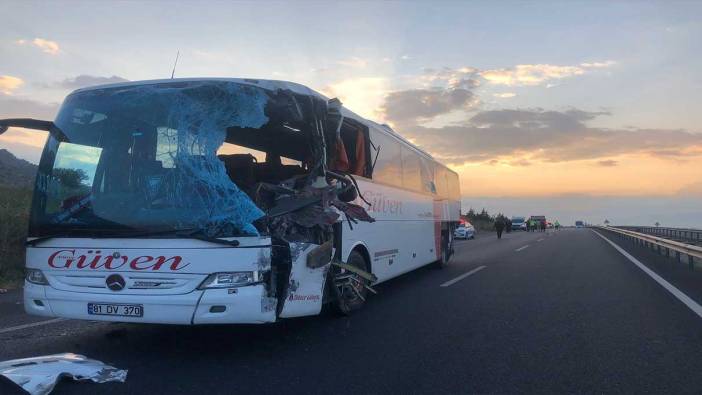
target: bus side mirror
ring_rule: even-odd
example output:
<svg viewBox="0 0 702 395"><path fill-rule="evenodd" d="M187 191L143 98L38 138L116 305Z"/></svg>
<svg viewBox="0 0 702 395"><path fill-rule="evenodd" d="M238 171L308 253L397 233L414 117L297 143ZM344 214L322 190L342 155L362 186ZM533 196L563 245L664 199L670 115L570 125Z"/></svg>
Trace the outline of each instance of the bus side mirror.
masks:
<svg viewBox="0 0 702 395"><path fill-rule="evenodd" d="M0 135L6 132L11 127L16 127L37 130L46 131L52 134L58 141L68 141L67 136L51 121L47 121L28 118L16 118L12 119L4 119L0 120Z"/></svg>

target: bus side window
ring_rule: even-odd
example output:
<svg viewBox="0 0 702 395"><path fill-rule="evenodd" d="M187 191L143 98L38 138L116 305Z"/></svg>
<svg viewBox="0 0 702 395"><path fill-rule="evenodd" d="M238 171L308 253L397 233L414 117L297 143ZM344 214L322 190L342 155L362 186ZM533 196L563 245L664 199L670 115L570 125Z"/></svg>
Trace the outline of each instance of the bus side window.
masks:
<svg viewBox="0 0 702 395"><path fill-rule="evenodd" d="M420 170L421 184L422 192L434 194L437 192L435 183L434 182L434 164L429 160L423 157L420 157Z"/></svg>
<svg viewBox="0 0 702 395"><path fill-rule="evenodd" d="M447 173L448 173L447 169L442 166L437 165L435 169L435 177L434 181L436 186L436 193L439 197L443 198L447 198L449 194L448 192Z"/></svg>
<svg viewBox="0 0 702 395"><path fill-rule="evenodd" d="M452 200L460 200L460 188L458 175L455 173L450 171L447 172L448 180L448 186L449 198Z"/></svg>
<svg viewBox="0 0 702 395"><path fill-rule="evenodd" d="M400 144L396 139L383 133L373 130L371 136L371 140L374 148L371 149L371 153L374 160L377 153L378 155L373 171L372 178L380 182L395 186L402 187L402 162Z"/></svg>
<svg viewBox="0 0 702 395"><path fill-rule="evenodd" d="M367 137L368 133L368 128L357 122L351 119L345 119L341 127L339 139L337 142L337 160L332 166L332 170L339 170L360 176L366 177L370 176L369 156L368 149L369 145Z"/></svg>
<svg viewBox="0 0 702 395"><path fill-rule="evenodd" d="M404 188L419 192L422 191L422 182L420 172L420 159L418 154L414 151L402 145L401 151L402 157L402 180Z"/></svg>

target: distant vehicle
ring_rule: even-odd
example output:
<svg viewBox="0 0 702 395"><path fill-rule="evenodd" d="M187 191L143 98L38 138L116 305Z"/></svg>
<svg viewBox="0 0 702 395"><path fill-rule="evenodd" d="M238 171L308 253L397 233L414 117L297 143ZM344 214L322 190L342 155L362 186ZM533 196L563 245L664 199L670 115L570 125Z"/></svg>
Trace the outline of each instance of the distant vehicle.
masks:
<svg viewBox="0 0 702 395"><path fill-rule="evenodd" d="M576 221L575 224L576 228L583 228L584 226L584 222L579 220L580 221Z"/></svg>
<svg viewBox="0 0 702 395"><path fill-rule="evenodd" d="M554 228L554 224L550 222L547 222L546 225L547 228L550 229Z"/></svg>
<svg viewBox="0 0 702 395"><path fill-rule="evenodd" d="M511 228L513 229L511 230L526 230L527 226L525 217L512 217L511 220L512 224Z"/></svg>
<svg viewBox="0 0 702 395"><path fill-rule="evenodd" d="M539 215L533 216L533 215L528 219L535 221L537 225L540 229L545 229L547 225L547 221L545 216L543 215Z"/></svg>
<svg viewBox="0 0 702 395"><path fill-rule="evenodd" d="M454 239L474 239L475 235L475 230L472 224L466 222L461 224L454 230Z"/></svg>

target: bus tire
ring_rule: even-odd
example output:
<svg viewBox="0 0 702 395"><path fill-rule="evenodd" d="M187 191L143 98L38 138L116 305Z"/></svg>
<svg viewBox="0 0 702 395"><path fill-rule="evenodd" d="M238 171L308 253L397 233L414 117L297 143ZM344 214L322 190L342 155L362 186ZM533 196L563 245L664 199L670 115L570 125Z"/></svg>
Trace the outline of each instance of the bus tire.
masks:
<svg viewBox="0 0 702 395"><path fill-rule="evenodd" d="M451 231L442 231L441 240L441 258L435 262L435 266L438 268L445 268L449 263L450 259L452 255L453 243L453 239Z"/></svg>
<svg viewBox="0 0 702 395"><path fill-rule="evenodd" d="M337 267L332 267L333 272L331 278L333 282L332 286L335 296L335 300L332 304L336 313L347 316L358 310L363 306L368 295L368 291L366 287L368 284L368 280ZM362 254L354 249L348 257L347 264L355 266L365 271L368 271L368 264Z"/></svg>

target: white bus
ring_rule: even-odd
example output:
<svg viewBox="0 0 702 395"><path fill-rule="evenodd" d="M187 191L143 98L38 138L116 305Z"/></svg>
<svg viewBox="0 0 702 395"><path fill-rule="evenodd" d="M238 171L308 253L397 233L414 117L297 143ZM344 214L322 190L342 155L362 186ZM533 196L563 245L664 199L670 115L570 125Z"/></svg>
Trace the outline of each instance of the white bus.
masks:
<svg viewBox="0 0 702 395"><path fill-rule="evenodd" d="M288 82L244 79L175 79L124 83L80 89L67 96L54 122L29 119L0 120L0 134L12 126L49 131L36 179L27 244L24 304L28 314L76 319L168 324L269 323L284 318L319 314L325 304L347 314L361 307L373 285L432 262L445 266L452 252L452 235L460 212L458 175L388 128L357 116L335 99L330 100L306 87Z"/></svg>

